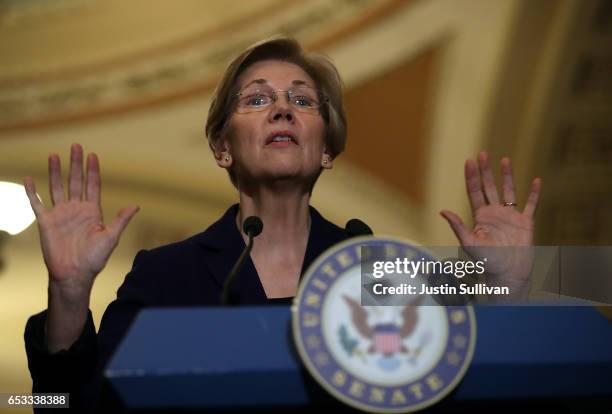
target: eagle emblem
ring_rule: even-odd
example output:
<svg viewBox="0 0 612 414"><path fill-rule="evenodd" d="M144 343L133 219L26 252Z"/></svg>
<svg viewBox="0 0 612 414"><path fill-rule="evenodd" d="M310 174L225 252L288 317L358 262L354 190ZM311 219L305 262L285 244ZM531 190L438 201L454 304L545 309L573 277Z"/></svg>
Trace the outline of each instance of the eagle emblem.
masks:
<svg viewBox="0 0 612 414"><path fill-rule="evenodd" d="M395 370L400 364L400 360L394 357L398 354L408 354L412 357L408 360L413 363L427 341L422 341L417 348L410 351L403 341L409 338L414 332L419 320L418 307L424 299L422 295L415 298L398 313L396 307L386 307L387 312L382 312L380 308L373 311L381 314L371 315L365 307L361 306L359 302L344 294L343 299L350 309L352 322L354 326L361 336L370 342L366 352L370 354L377 354L381 356L377 363L383 370ZM358 341L352 339L350 347L344 347L347 352L359 355L360 351L356 348ZM347 332L346 327L342 327L340 332L341 342L347 344Z"/></svg>

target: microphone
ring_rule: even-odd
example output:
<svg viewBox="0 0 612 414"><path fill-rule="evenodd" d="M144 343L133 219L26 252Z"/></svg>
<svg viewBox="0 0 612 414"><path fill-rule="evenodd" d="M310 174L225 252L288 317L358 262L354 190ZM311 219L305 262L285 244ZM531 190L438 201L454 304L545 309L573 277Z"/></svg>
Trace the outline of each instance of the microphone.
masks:
<svg viewBox="0 0 612 414"><path fill-rule="evenodd" d="M230 289L234 279L240 270L251 251L253 246L253 239L261 233L263 229L263 224L260 218L256 216L248 216L243 223L243 232L248 235L248 241L247 245L234 265L225 281L222 291L221 298L221 302L224 306L230 304Z"/></svg>
<svg viewBox="0 0 612 414"><path fill-rule="evenodd" d="M248 216L244 221L243 225L243 229L244 233L248 235L250 238L249 240L257 236L262 232L263 228L263 224L260 218L256 216Z"/></svg>
<svg viewBox="0 0 612 414"><path fill-rule="evenodd" d="M353 237L362 236L373 235L373 232L369 226L365 223L359 219L353 218L348 221L345 226L345 230L349 237L349 238Z"/></svg>

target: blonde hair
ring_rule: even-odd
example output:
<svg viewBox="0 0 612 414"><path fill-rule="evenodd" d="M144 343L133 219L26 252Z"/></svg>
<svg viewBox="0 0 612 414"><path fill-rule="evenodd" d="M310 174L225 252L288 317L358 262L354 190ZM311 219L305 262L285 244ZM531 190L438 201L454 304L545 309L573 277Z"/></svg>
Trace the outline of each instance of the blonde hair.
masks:
<svg viewBox="0 0 612 414"><path fill-rule="evenodd" d="M215 90L209 111L205 129L206 134L212 149L216 148L226 132L235 105L236 83L239 77L248 67L257 62L265 60L277 60L292 63L298 66L312 78L316 86L323 94L327 98L325 103L321 105L320 112L326 127L325 142L327 150L331 156L335 158L344 150L347 136L347 123L342 98L343 87L341 79L337 70L331 61L325 56L320 54L305 52L301 46L295 39L284 37L275 37L257 43L248 48L232 61L225 70L220 82ZM236 185L236 177L230 168L229 173L233 184Z"/></svg>

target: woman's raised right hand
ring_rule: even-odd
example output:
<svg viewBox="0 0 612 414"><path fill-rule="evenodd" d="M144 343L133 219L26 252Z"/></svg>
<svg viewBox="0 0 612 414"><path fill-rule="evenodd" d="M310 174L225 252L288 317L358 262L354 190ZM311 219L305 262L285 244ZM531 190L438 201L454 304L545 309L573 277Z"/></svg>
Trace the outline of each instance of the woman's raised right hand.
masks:
<svg viewBox="0 0 612 414"><path fill-rule="evenodd" d="M79 298L69 296L89 295L96 275L100 273L118 242L120 236L130 220L138 212L138 207L134 206L122 209L108 226L104 225L100 203L101 182L98 157L93 153L87 156L86 182L83 175L83 149L79 144L73 144L71 148L71 158L67 198L63 188L59 155L54 154L49 156L49 179L52 207L46 208L36 194L35 184L30 176L25 179L26 192L37 219L43 256L49 275L49 283L64 291L64 296L67 300Z"/></svg>

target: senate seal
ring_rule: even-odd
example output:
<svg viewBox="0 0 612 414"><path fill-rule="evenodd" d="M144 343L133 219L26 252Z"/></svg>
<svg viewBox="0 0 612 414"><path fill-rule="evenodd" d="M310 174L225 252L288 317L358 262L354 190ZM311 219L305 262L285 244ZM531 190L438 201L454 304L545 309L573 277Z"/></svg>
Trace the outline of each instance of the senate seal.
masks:
<svg viewBox="0 0 612 414"><path fill-rule="evenodd" d="M364 287L368 280L367 270L371 252L375 252L377 260L383 256L391 260L401 257L409 257L416 260L436 260L425 249L396 238L359 237L351 239L330 248L311 265L305 274L292 308L292 319L294 339L301 358L310 373L326 391L346 404L365 411L380 413L413 412L435 404L453 390L464 375L471 361L475 345L476 331L474 312L470 305L440 306L431 296L418 294L405 297L401 305L383 300L376 306L362 306Z"/></svg>

